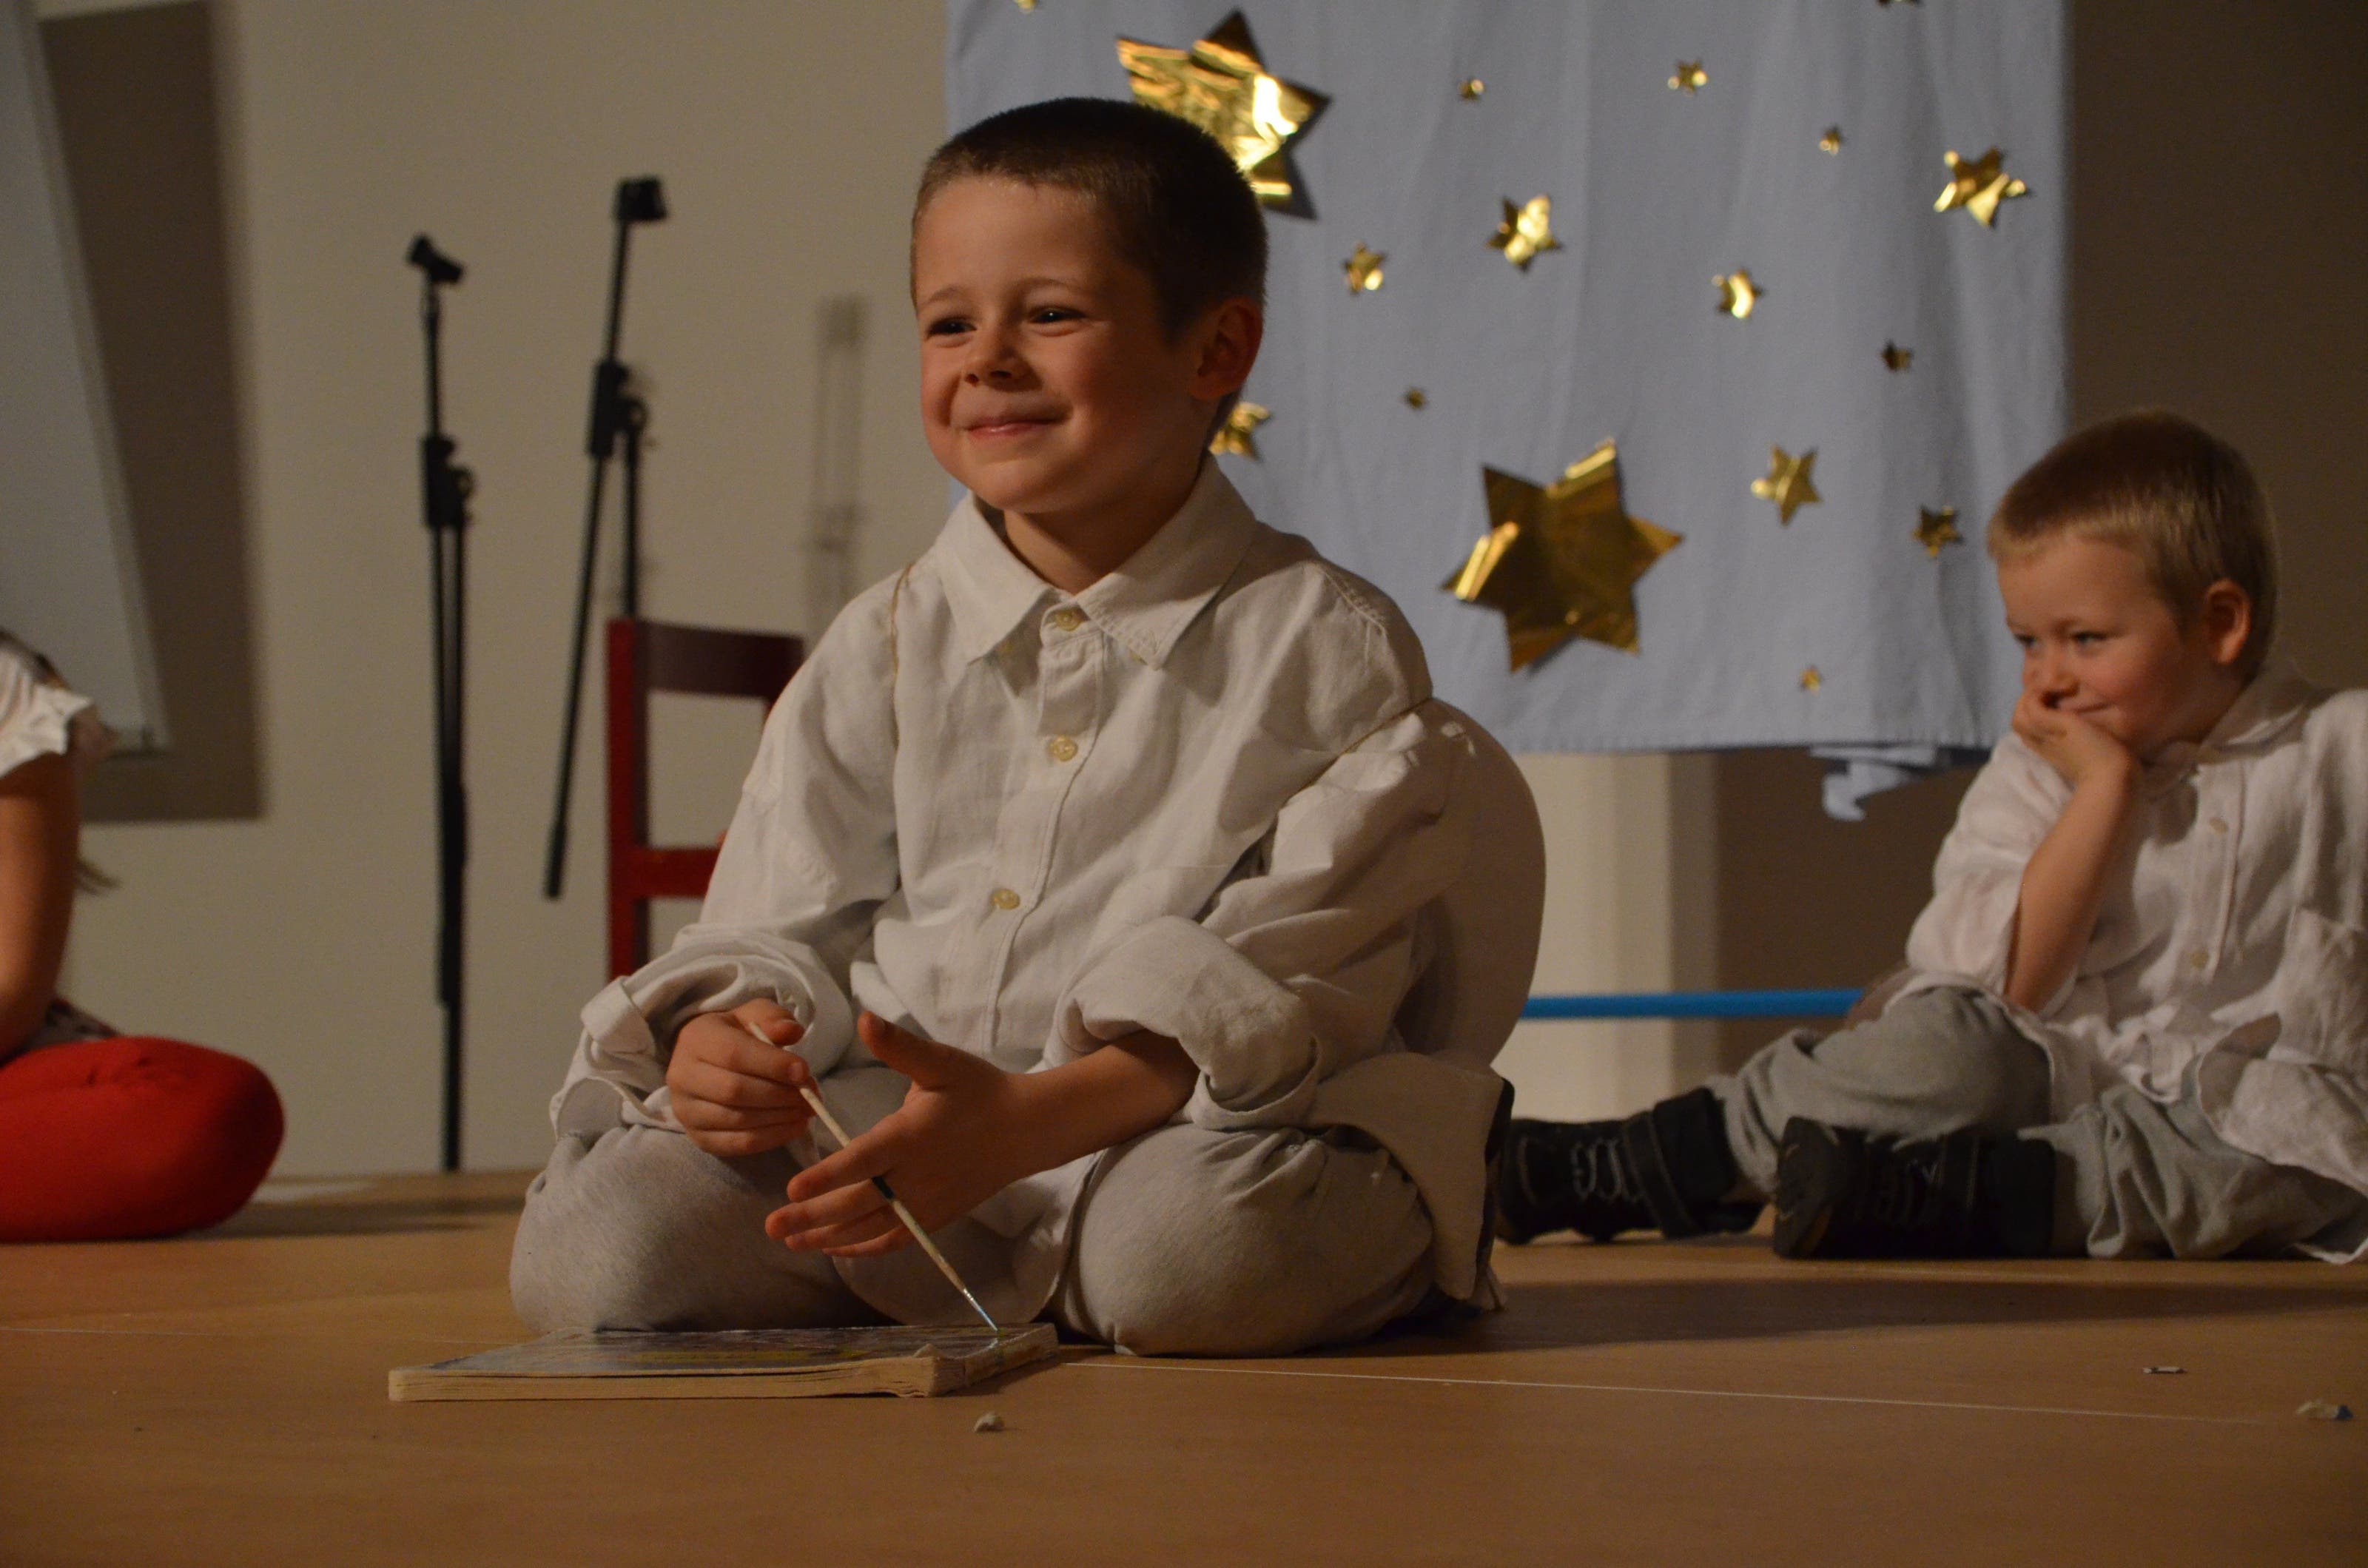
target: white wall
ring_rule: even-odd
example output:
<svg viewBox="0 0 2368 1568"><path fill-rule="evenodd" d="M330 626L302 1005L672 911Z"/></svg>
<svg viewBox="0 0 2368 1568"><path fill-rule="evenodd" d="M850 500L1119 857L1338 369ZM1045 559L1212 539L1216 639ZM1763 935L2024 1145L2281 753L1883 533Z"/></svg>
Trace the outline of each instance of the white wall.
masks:
<svg viewBox="0 0 2368 1568"><path fill-rule="evenodd" d="M420 229L470 268L446 311L448 422L478 481L472 545L469 773L477 828L472 874L467 1163L484 1167L538 1165L549 1144L543 1108L571 1048L575 1011L602 980L597 701L587 707L567 898L547 904L538 892L586 466L580 444L606 283L609 195L620 176L661 174L674 218L636 234L623 355L654 382L644 610L670 619L798 630L817 301L851 291L871 301L860 580L892 570L932 536L947 494L913 421L904 246L910 184L941 130L941 13L930 0L640 4L632 0L223 0L219 21L264 736L265 812L259 822L95 828L86 847L123 885L80 910L68 980L73 994L128 1028L180 1034L248 1054L274 1076L290 1108L283 1174L427 1169L437 1160L439 1015L432 997L434 869L425 537L418 519L415 447L421 419L416 278L400 257ZM1552 842L1545 989L1659 987L1689 974L1679 911L1706 873L1684 862L1706 815L1680 762L1560 758L1531 762ZM1674 1083L1671 1028L1655 1024L1528 1028L1508 1058L1528 1111L1620 1110ZM662 719L659 828L689 836L720 829L753 737L753 720L690 709Z"/></svg>

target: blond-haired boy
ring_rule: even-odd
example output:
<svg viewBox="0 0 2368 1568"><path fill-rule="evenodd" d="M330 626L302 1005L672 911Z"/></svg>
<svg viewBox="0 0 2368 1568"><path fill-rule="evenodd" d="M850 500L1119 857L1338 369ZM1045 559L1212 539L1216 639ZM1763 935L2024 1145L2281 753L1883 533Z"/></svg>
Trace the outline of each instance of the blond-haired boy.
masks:
<svg viewBox="0 0 2368 1568"><path fill-rule="evenodd" d="M1516 1240L1560 1227L1600 1236L1652 1226L1676 1235L1746 1226L1773 1199L1776 1251L1792 1256L2072 1253L2201 1256L2296 1248L2347 1260L2368 1240L2368 690L2328 694L2268 665L2277 598L2268 504L2240 454L2184 418L2146 411L2068 437L2009 487L1987 532L2009 628L2026 653L2012 729L1971 786L1935 866L1935 895L1909 936L1909 979L1878 1018L1821 1038L1795 1031L1760 1051L1736 1074L1624 1120L1578 1125L1516 1121L1501 1192L1499 1229Z"/></svg>
<svg viewBox="0 0 2368 1568"><path fill-rule="evenodd" d="M1247 379L1259 346L1266 238L1253 195L1219 145L1181 120L1129 104L1066 99L997 115L940 148L922 180L911 248L924 427L934 456L969 491L929 552L840 614L772 713L701 914L667 954L596 996L553 1117L559 1145L529 1195L512 1259L513 1301L535 1325L678 1328L960 1320L964 1310L888 1209L892 1187L1003 1323L1038 1317L1135 1351L1276 1352L1360 1336L1423 1306L1486 1291L1486 1168L1507 1090L1486 1067L1521 1006L1542 903L1534 810L1511 760L1469 721L1433 700L1417 642L1386 597L1254 517L1206 454L1215 423ZM808 1086L858 1135L827 1153L808 1137Z"/></svg>

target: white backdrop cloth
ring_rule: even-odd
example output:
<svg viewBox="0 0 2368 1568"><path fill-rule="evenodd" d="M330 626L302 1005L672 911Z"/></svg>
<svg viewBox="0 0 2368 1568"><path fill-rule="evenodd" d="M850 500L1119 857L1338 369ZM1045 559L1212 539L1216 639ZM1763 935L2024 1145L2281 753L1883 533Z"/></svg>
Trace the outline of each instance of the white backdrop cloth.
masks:
<svg viewBox="0 0 2368 1568"><path fill-rule="evenodd" d="M1439 690L1520 752L1805 746L1858 762L1828 781L1828 808L2003 732L2019 666L1981 544L1982 523L2008 483L2061 434L2065 417L2066 14L2061 0L1878 6L1872 0L1252 0L1242 7L1267 70L1332 99L1289 147L1315 217L1273 215L1269 337L1246 395L1273 411L1250 458L1222 460L1254 509L1383 587L1402 605L1429 653ZM1546 483L1607 437L1618 439L1628 510L1685 538L1639 582L1640 653L1575 640L1523 671L1508 672L1502 619L1440 588L1487 527L1482 464ZM1220 0L949 0L948 111L954 127L1046 97L1130 95L1114 45L1120 35L1178 48L1212 32L1233 7ZM2001 206L1995 228L1934 207L1951 150L1973 159L1996 145L2032 194ZM1519 272L1487 245L1502 207L1546 193L1562 246ZM1775 448L1814 451L1817 503L1781 526L1774 506L1749 494ZM1744 267L1767 296L1746 321L1720 312L1713 278ZM1914 536L1919 508L1950 506L1965 539L1932 558ZM1359 242L1387 256L1380 290L1351 295L1342 264ZM1691 95L1668 85L1679 62L1701 61L1709 82ZM1886 342L1913 351L1908 369L1886 368Z"/></svg>

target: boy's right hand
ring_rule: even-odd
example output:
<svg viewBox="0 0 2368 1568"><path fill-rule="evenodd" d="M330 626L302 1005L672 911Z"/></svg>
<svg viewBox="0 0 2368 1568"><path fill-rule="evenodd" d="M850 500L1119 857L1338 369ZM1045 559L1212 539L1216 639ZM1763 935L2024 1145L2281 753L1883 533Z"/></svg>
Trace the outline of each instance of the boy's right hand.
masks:
<svg viewBox="0 0 2368 1568"><path fill-rule="evenodd" d="M814 1081L803 1059L783 1048L802 1039L803 1028L788 1011L772 1002L758 999L724 1014L699 1014L679 1029L666 1073L674 1113L695 1145L708 1153L727 1157L762 1153L787 1144L804 1131L812 1113L799 1091Z"/></svg>
<svg viewBox="0 0 2368 1568"><path fill-rule="evenodd" d="M2135 783L2141 769L2135 757L2121 741L2087 719L2055 706L2038 692L2026 687L2018 701L2010 721L2013 731L2076 790L2094 780L2124 791Z"/></svg>

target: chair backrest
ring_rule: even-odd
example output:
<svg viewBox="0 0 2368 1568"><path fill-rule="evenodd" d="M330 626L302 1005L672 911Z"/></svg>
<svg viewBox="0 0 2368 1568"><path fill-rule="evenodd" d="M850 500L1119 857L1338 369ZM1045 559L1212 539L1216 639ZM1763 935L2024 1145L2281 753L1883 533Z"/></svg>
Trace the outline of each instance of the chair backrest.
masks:
<svg viewBox="0 0 2368 1568"><path fill-rule="evenodd" d="M787 635L694 627L629 618L609 620L606 634L609 881L609 960L611 975L626 975L648 960L648 902L659 897L700 898L712 874L718 851L712 846L665 846L649 843L648 699L653 692L747 698L768 710L797 668L803 650L799 639Z"/></svg>

